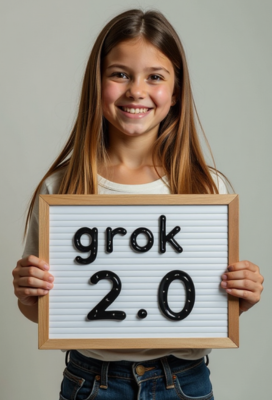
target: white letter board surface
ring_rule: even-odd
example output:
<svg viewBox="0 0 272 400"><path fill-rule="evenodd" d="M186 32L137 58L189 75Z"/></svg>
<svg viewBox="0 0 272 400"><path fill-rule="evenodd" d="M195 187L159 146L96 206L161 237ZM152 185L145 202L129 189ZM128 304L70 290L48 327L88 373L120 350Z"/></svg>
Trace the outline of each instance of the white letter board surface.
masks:
<svg viewBox="0 0 272 400"><path fill-rule="evenodd" d="M238 347L238 301L220 288L221 276L231 262L238 261L238 195L84 195L41 195L40 200L40 231L39 236L40 258L50 263L50 272L55 276L54 287L49 294L39 299L39 348L74 348L206 348Z"/></svg>

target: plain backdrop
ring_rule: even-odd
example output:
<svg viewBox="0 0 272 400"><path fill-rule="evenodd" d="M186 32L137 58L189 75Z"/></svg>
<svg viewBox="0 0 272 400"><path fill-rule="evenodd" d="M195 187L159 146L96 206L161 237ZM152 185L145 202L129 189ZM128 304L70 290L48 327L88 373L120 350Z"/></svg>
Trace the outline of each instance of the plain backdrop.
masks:
<svg viewBox="0 0 272 400"><path fill-rule="evenodd" d="M155 8L163 12L176 29L183 41L188 60L193 90L198 111L214 155L217 167L227 175L240 197L240 259L248 259L259 265L265 278L265 289L260 303L240 318L240 348L233 350L216 350L212 352L210 366L216 400L243 400L270 399L271 363L271 263L270 259L271 239L271 159L272 139L271 128L272 58L271 54L272 22L272 2L268 0L205 0L132 1L102 0L98 2L83 0L78 1L66 0L0 0L1 112L0 125L1 139L0 156L1 170L1 358L1 399L6 400L49 400L57 399L64 366L64 355L59 351L38 351L37 346L37 326L23 317L17 309L17 302L13 292L11 272L23 251L22 239L25 211L32 192L62 147L71 129L76 113L82 77L88 56L95 38L106 22L118 13L132 7Z"/></svg>

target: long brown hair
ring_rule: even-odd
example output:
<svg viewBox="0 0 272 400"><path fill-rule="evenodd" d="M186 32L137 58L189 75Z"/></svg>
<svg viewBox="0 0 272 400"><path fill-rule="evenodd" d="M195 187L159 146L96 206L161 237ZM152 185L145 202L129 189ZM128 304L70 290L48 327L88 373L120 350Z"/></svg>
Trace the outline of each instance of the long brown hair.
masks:
<svg viewBox="0 0 272 400"><path fill-rule="evenodd" d="M160 13L156 11L150 11L144 12L136 8L122 13L111 20L102 30L95 42L86 67L77 118L69 138L62 151L43 178L36 189L31 201L26 221L26 230L33 208L35 199L38 194L45 179L57 171L63 170L63 177L59 190L60 194L96 194L98 190L97 179L97 164L106 162L107 152L107 125L102 115L101 98L101 72L103 59L118 43L139 37L142 37L161 51L173 63L175 74L175 83L176 103L171 108L165 119L161 122L153 153L153 160L159 160L168 178L171 194L195 194L218 193L218 189L211 175L211 167L207 166L202 152L196 127L195 119L198 118L192 94L187 63L183 47L177 33L167 19Z"/></svg>

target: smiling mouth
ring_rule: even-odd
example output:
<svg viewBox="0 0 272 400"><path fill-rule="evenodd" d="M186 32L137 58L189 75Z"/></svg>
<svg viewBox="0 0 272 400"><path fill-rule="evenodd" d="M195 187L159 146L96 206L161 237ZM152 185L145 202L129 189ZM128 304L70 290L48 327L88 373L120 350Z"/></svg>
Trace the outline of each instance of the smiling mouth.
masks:
<svg viewBox="0 0 272 400"><path fill-rule="evenodd" d="M152 109L150 108L146 108L142 107L137 108L121 107L123 106L119 107L121 110L132 114L141 114L146 113L150 110Z"/></svg>

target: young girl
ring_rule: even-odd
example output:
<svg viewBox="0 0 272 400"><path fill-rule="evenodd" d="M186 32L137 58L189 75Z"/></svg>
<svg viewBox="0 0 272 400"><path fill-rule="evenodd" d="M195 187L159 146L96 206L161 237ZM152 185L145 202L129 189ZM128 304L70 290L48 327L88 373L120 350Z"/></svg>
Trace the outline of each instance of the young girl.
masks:
<svg viewBox="0 0 272 400"><path fill-rule="evenodd" d="M37 322L37 301L39 296L46 295L53 287L54 277L50 274L48 265L38 257L38 194L117 194L121 193L150 194L214 194L227 192L223 180L215 169L207 166L201 150L195 122L195 110L184 51L178 35L162 14L151 11L144 13L139 10L130 10L119 15L110 21L99 35L93 47L85 73L77 120L70 136L62 152L37 187L30 206L26 226L29 225L24 255L13 271L15 292L21 312L32 321ZM212 389L204 357L210 352L205 349L147 350L71 350L61 387L60 399L179 399L213 399ZM263 279L257 266L248 261L242 261L230 265L222 277L221 286L229 293L240 298L240 312L246 311L260 300Z"/></svg>

